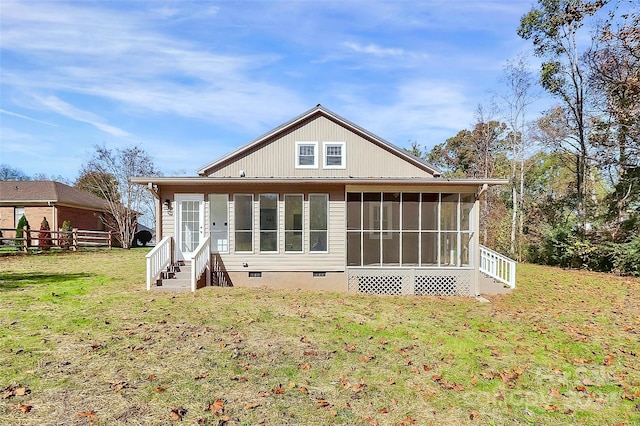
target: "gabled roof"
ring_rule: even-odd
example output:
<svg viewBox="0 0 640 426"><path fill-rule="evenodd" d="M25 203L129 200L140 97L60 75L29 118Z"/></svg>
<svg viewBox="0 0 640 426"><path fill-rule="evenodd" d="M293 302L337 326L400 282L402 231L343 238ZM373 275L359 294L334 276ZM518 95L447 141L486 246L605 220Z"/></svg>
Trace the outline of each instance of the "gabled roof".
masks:
<svg viewBox="0 0 640 426"><path fill-rule="evenodd" d="M88 192L74 188L59 182L51 181L0 181L0 203L7 205L42 203L49 202L55 204L61 204L97 210L105 210L106 206L106 201Z"/></svg>
<svg viewBox="0 0 640 426"><path fill-rule="evenodd" d="M266 143L278 135L286 132L290 129L295 127L300 123L315 116L323 116L341 125L364 138L385 148L391 152L416 166L425 170L435 177L441 176L441 171L435 166L413 155L380 137L374 134L318 104L317 106L307 111L295 118L281 125L235 150L200 168L197 172L199 176L205 176L209 174L211 170L224 163L229 161L262 144Z"/></svg>

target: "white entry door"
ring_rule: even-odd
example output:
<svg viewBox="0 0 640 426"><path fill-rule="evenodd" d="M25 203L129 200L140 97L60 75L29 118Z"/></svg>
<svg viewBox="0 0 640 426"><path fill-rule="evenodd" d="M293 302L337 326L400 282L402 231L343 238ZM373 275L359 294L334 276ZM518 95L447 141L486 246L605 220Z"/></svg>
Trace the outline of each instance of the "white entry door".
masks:
<svg viewBox="0 0 640 426"><path fill-rule="evenodd" d="M185 259L190 259L193 253L204 238L204 194L175 194L176 216L176 251L178 255L182 254Z"/></svg>

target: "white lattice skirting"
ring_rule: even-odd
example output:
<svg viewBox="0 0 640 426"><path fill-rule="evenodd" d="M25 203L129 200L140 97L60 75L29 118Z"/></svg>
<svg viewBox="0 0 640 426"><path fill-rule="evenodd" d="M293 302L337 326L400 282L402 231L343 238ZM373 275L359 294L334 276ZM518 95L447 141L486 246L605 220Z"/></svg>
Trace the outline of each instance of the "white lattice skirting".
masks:
<svg viewBox="0 0 640 426"><path fill-rule="evenodd" d="M474 296L472 289L472 278L473 270L467 269L348 269L348 291L355 292L373 294L402 295L463 296Z"/></svg>

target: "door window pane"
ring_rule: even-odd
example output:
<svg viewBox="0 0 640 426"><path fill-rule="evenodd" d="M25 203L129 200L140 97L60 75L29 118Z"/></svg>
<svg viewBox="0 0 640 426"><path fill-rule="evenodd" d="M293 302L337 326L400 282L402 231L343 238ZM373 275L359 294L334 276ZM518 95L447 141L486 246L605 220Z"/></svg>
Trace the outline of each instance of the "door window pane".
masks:
<svg viewBox="0 0 640 426"><path fill-rule="evenodd" d="M462 248L461 246L460 260L462 266L469 266L471 257L471 243L472 233L461 233L461 242Z"/></svg>
<svg viewBox="0 0 640 426"><path fill-rule="evenodd" d="M195 251L199 244L200 232L200 202L183 200L180 204L181 221L180 225L181 246L181 251L188 253Z"/></svg>

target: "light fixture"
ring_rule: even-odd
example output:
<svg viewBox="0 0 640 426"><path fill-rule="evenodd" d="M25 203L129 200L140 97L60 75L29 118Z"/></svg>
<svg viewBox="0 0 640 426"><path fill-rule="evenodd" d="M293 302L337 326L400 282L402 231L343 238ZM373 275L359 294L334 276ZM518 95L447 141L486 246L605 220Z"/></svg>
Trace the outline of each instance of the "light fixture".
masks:
<svg viewBox="0 0 640 426"><path fill-rule="evenodd" d="M164 203L163 203L166 208L166 209L170 210L172 209L171 206L171 200L169 199L165 199Z"/></svg>

